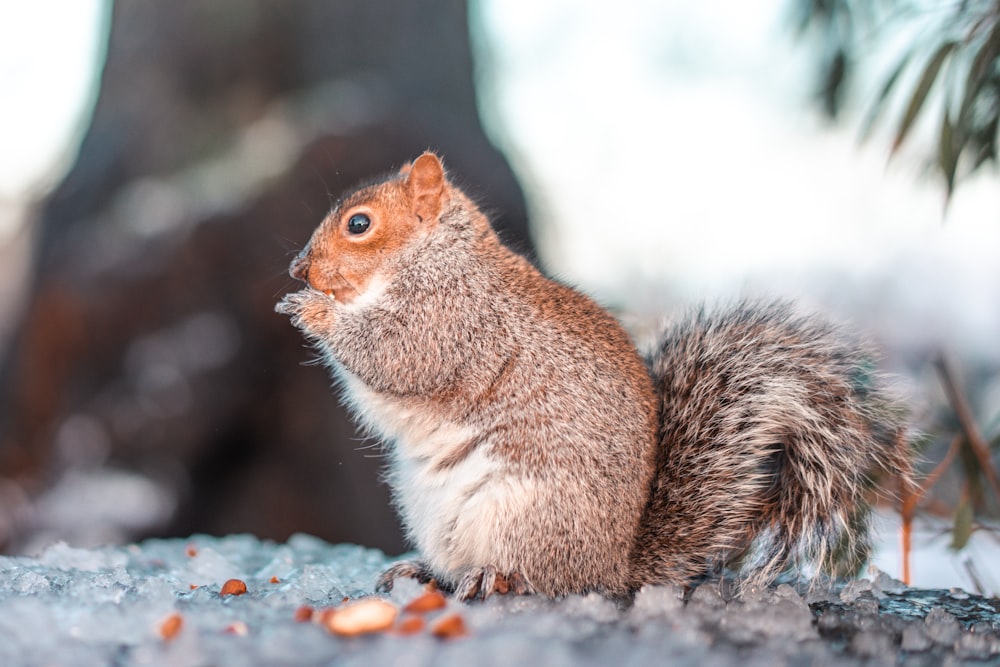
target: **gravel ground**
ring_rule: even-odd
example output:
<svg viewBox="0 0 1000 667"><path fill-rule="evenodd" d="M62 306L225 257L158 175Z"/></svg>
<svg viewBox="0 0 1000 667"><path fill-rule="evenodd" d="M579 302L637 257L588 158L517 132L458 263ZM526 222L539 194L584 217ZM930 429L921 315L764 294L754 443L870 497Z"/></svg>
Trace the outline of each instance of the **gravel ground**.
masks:
<svg viewBox="0 0 1000 667"><path fill-rule="evenodd" d="M0 557L0 664L5 665L394 665L654 665L677 665L890 664L1000 664L1000 601L953 591L910 589L884 575L845 584L819 584L803 591L786 584L733 597L726 583L708 582L688 592L676 587L647 587L626 604L593 595L555 599L495 596L484 603L463 604L441 598L411 581L401 581L383 603L371 601L375 576L392 561L380 552L350 545L332 545L301 534L280 545L245 536L148 541L135 545L89 550L56 545L34 558ZM220 594L230 578L246 583L246 594ZM367 627L384 629L358 636L342 635Z"/></svg>

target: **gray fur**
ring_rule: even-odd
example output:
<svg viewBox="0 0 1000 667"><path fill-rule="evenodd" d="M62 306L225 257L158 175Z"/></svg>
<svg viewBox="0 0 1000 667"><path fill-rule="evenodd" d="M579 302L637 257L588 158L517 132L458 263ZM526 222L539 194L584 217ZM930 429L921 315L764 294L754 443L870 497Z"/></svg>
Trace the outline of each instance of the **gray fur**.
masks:
<svg viewBox="0 0 1000 667"><path fill-rule="evenodd" d="M839 332L817 320L795 316L787 306L742 304L718 315L699 314L667 330L647 368L619 323L589 298L549 279L501 244L480 211L451 183L446 186L437 223L384 257L355 303L342 303L312 287L287 296L279 306L321 351L355 414L389 446L389 481L409 536L425 560L398 571L431 573L445 585L488 596L494 581L519 581L519 588L552 596L594 590L621 596L646 583L685 582L721 564L756 554L745 576L764 583L782 569L806 559L828 564L838 542L863 552L866 491L876 473L907 476L908 457L902 426L877 390L866 351L846 344ZM337 209L317 231L292 274L309 276L307 260L338 276L337 258L325 249L339 218ZM379 197L406 210L409 184L405 171L397 179L363 189L344 199L352 205Z"/></svg>

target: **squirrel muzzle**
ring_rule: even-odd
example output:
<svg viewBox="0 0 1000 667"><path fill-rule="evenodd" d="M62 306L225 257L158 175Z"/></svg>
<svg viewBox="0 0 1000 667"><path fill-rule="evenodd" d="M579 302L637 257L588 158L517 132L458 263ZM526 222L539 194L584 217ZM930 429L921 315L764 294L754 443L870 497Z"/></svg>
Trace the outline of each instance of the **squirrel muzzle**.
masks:
<svg viewBox="0 0 1000 667"><path fill-rule="evenodd" d="M308 276L311 263L311 256L310 247L307 246L294 258L289 267L289 274L292 278L304 283L308 283Z"/></svg>

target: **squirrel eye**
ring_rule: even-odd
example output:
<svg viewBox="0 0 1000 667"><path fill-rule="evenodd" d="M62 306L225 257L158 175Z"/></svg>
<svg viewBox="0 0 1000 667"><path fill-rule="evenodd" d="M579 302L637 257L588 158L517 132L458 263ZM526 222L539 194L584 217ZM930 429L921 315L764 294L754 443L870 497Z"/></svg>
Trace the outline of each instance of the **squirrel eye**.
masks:
<svg viewBox="0 0 1000 667"><path fill-rule="evenodd" d="M363 233L369 229L371 222L369 216L359 213L354 215L348 220L347 229L351 234L359 234Z"/></svg>

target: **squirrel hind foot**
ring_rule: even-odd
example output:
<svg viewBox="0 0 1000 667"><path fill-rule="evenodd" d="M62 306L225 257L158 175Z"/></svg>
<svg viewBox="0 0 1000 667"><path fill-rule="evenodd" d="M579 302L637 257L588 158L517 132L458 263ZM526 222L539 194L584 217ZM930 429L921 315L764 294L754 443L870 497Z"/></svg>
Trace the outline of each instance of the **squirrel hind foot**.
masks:
<svg viewBox="0 0 1000 667"><path fill-rule="evenodd" d="M404 560L394 564L379 576L375 588L377 592L387 593L392 590L395 580L399 578L411 578L416 580L421 584L429 584L434 578L433 572L425 562L418 560Z"/></svg>

